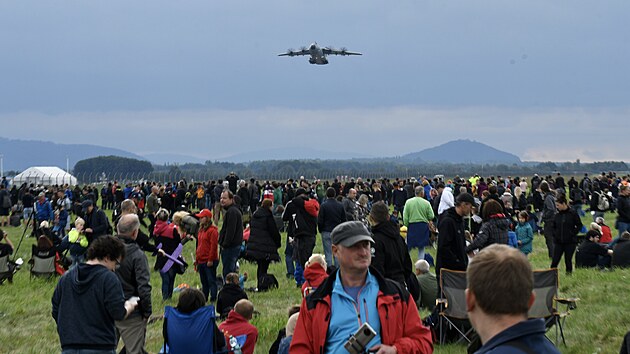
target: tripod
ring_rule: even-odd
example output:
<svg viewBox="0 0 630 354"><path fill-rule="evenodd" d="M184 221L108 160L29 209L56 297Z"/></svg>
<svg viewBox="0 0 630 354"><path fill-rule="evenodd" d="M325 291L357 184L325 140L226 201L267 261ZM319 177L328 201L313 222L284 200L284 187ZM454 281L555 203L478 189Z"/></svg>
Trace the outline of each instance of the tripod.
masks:
<svg viewBox="0 0 630 354"><path fill-rule="evenodd" d="M14 262L18 254L18 251L22 243L31 222L32 220L35 227L36 221L34 220L35 210L33 210L30 214L19 242L18 245L13 253L13 259L12 261ZM33 233L34 235L34 230Z"/></svg>

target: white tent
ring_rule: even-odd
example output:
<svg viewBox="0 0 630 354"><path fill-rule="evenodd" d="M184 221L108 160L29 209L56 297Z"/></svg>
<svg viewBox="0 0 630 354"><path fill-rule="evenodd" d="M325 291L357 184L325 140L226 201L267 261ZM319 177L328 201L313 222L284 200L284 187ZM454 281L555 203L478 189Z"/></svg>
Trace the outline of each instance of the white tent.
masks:
<svg viewBox="0 0 630 354"><path fill-rule="evenodd" d="M23 183L38 185L61 185L66 184L73 185L77 185L77 179L72 175L57 167L30 167L21 173L15 176L12 180L13 185L19 186Z"/></svg>

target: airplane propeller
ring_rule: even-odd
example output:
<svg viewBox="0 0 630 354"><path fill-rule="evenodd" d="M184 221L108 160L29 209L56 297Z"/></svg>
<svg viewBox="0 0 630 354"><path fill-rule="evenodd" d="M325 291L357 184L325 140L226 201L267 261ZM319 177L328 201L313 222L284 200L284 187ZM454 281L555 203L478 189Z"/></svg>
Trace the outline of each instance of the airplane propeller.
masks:
<svg viewBox="0 0 630 354"><path fill-rule="evenodd" d="M294 54L294 50L293 48L289 48L287 51L287 54L292 57L292 56L296 55Z"/></svg>
<svg viewBox="0 0 630 354"><path fill-rule="evenodd" d="M307 49L307 47L305 46L301 46L300 49L302 51L306 51Z"/></svg>

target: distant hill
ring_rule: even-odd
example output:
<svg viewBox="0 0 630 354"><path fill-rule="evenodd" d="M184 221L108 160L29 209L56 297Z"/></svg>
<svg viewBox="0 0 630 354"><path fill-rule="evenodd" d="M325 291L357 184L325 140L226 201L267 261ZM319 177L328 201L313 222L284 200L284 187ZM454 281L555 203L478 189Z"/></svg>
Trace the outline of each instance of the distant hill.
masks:
<svg viewBox="0 0 630 354"><path fill-rule="evenodd" d="M187 163L195 163L202 164L209 159L206 159L188 155L168 153L152 153L150 154L144 154L143 157L152 163L156 165L175 164L179 165Z"/></svg>
<svg viewBox="0 0 630 354"><path fill-rule="evenodd" d="M500 164L521 164L520 158L513 154L505 152L479 142L468 140L456 140L431 148L425 149L421 151L404 155L400 159L411 162L435 162L458 163L477 163Z"/></svg>
<svg viewBox="0 0 630 354"><path fill-rule="evenodd" d="M365 154L361 154L345 152L336 152L309 148L292 147L290 148L283 148L259 150L233 155L223 158L217 159L215 160L236 163L244 163L254 161L273 160L315 159L326 160L341 160L357 158L365 158L374 157ZM213 161L216 159L208 159Z"/></svg>
<svg viewBox="0 0 630 354"><path fill-rule="evenodd" d="M75 163L84 159L99 156L107 156L112 155L116 156L146 160L144 157L119 149L86 144L58 144L50 142L31 140L15 140L0 137L0 152L3 156L3 164L4 171L14 170L21 171L29 167L36 166L56 166L66 170L66 158L70 159L69 160L71 170Z"/></svg>

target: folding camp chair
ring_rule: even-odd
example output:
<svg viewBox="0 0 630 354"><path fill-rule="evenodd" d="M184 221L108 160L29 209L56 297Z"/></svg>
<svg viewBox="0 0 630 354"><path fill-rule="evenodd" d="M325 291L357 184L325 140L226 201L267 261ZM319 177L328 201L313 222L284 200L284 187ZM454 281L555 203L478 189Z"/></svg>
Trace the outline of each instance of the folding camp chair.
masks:
<svg viewBox="0 0 630 354"><path fill-rule="evenodd" d="M12 278L14 273L18 270L17 269L16 265L9 260L9 256L7 253L7 255L0 257L0 284L2 284L5 280L9 280L9 282L12 282Z"/></svg>
<svg viewBox="0 0 630 354"><path fill-rule="evenodd" d="M209 305L200 308L188 314L179 312L177 309L170 306L165 306L163 332L165 345L163 347L161 353L176 354L182 353L189 354L227 353L229 351L218 351L215 347L215 310L214 306Z"/></svg>
<svg viewBox="0 0 630 354"><path fill-rule="evenodd" d="M556 345L559 343L559 338L562 338L562 342L566 346L565 338L563 329L565 321L571 310L576 308L577 298L559 298L557 293L559 285L558 272L557 268L552 269L538 270L533 271L534 279L534 286L535 300L528 313L529 319L537 318L541 318L545 320L547 331L555 325ZM565 310L561 311L557 310L559 306L566 306Z"/></svg>
<svg viewBox="0 0 630 354"><path fill-rule="evenodd" d="M42 251L38 250L36 245L33 245L32 247L31 270L30 268L31 277L36 276L48 277L49 278L53 277L56 273L55 260L56 262L56 252L54 248L47 251Z"/></svg>
<svg viewBox="0 0 630 354"><path fill-rule="evenodd" d="M464 340L468 343L472 341L473 328L469 321L466 309L465 292L467 285L466 272L460 271L454 271L446 269L440 269L441 298L436 301L439 308L439 317L438 321L439 331L439 344L445 343L447 329L455 329L459 336L456 342L458 343Z"/></svg>

